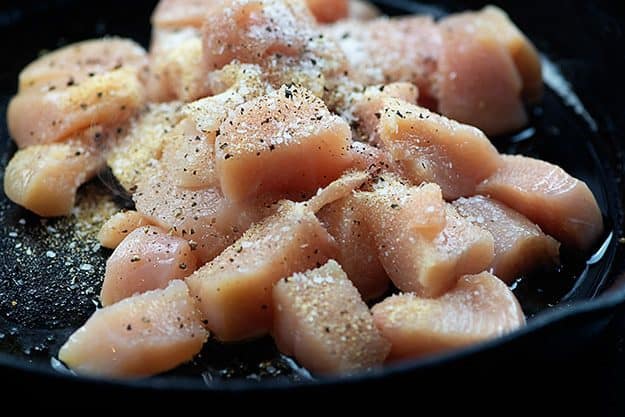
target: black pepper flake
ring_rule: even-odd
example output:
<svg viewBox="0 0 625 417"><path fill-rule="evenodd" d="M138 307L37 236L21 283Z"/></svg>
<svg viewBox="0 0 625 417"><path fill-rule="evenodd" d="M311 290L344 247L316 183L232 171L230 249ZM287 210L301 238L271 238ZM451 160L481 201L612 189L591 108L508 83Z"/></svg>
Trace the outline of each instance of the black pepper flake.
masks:
<svg viewBox="0 0 625 417"><path fill-rule="evenodd" d="M130 325L129 323L126 327L127 332L128 331L131 331L132 329L131 323Z"/></svg>
<svg viewBox="0 0 625 417"><path fill-rule="evenodd" d="M139 256L135 255L130 259L130 263L131 261L132 263L140 261L142 259Z"/></svg>
<svg viewBox="0 0 625 417"><path fill-rule="evenodd" d="M81 103L80 106L82 110L86 110L87 108L87 104L85 103Z"/></svg>
<svg viewBox="0 0 625 417"><path fill-rule="evenodd" d="M275 145L274 144L270 144L269 148L271 152L272 151L275 149Z"/></svg>
<svg viewBox="0 0 625 417"><path fill-rule="evenodd" d="M103 94L103 92L98 92L97 95L98 98L102 98Z"/></svg>
<svg viewBox="0 0 625 417"><path fill-rule="evenodd" d="M66 85L68 86L68 87L76 85L75 84L75 80L72 78L70 78L67 83Z"/></svg>
<svg viewBox="0 0 625 417"><path fill-rule="evenodd" d="M224 156L225 161L226 160L232 157L232 155L228 153Z"/></svg>
<svg viewBox="0 0 625 417"><path fill-rule="evenodd" d="M399 207L399 205L394 203L392 205L391 203L391 208L394 209L398 209Z"/></svg>
<svg viewBox="0 0 625 417"><path fill-rule="evenodd" d="M293 95L291 91L292 90L286 89L285 90L285 96L287 99L291 99Z"/></svg>
<svg viewBox="0 0 625 417"><path fill-rule="evenodd" d="M179 265L179 268L183 270L186 270L187 268L187 264L183 262L182 261Z"/></svg>

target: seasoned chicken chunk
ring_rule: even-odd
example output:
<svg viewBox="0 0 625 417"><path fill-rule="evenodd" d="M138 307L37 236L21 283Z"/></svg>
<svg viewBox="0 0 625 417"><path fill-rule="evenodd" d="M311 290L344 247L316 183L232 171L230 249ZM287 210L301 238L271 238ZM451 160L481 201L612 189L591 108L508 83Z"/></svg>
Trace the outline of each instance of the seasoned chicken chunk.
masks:
<svg viewBox="0 0 625 417"><path fill-rule="evenodd" d="M300 87L285 87L242 105L223 122L216 140L216 167L223 193L232 201L241 201L268 193L281 193L313 191L330 183L352 164L350 151L351 135L349 125L337 116L331 114L320 99Z"/></svg>
<svg viewBox="0 0 625 417"><path fill-rule="evenodd" d="M100 298L103 306L107 306L138 293L160 288L165 288L171 280L184 278L194 272L197 267L197 260L188 242L181 238L167 234L164 230L154 226L143 226L132 231L117 247L106 263L106 270Z"/></svg>
<svg viewBox="0 0 625 417"><path fill-rule="evenodd" d="M499 153L484 134L476 128L456 122L417 106L411 105L396 99L386 99L378 128L378 133L382 148L391 154L392 159L401 166L403 174L414 183L418 184L424 181L437 183L441 187L444 197L450 201L461 196L469 196L474 194L478 184L496 171L502 164Z"/></svg>
<svg viewBox="0 0 625 417"><path fill-rule="evenodd" d="M540 59L533 45L499 8L489 6L478 12L453 14L436 23L431 17L415 16L392 18L383 17L367 21L345 20L323 28L324 33L339 44L349 63L349 77L356 82L367 85L404 81L417 85L420 92L419 100L420 104L451 118L476 126L490 135L516 130L527 122L527 116L523 107L523 97L534 102L542 94L542 79Z"/></svg>
<svg viewBox="0 0 625 417"><path fill-rule="evenodd" d="M481 272L491 263L494 256L493 239L490 233L471 224L459 215L454 208L443 201L440 188L435 184L428 183L418 187L405 185L391 176L381 176L371 192L361 192L354 194L354 201L363 214L363 218L373 237L380 262L395 285L401 290L415 292L421 296L432 297L439 296L453 286L461 275Z"/></svg>
<svg viewBox="0 0 625 417"><path fill-rule="evenodd" d="M335 258L359 292L364 300L370 300L380 296L389 288L390 280L379 259L374 237L364 219L364 215L354 197L348 196L323 208L318 215L329 232L337 242L337 251Z"/></svg>
<svg viewBox="0 0 625 417"><path fill-rule="evenodd" d="M80 85L68 82L61 87L51 90L40 91L34 88L17 94L10 102L7 112L7 118L10 134L20 148L38 144L47 144L65 139L93 126L110 127L120 126L134 115L142 106L144 99L144 88L137 77L136 71L126 68L122 68L86 79Z"/></svg>
<svg viewBox="0 0 625 417"><path fill-rule="evenodd" d="M39 58L24 69L20 76L20 90L9 104L7 118L10 134L20 147L49 143L65 139L87 128L97 126L108 128L119 126L135 114L144 101L144 83L147 73L147 58L144 50L132 41L113 38L85 41L65 47Z"/></svg>
<svg viewBox="0 0 625 417"><path fill-rule="evenodd" d="M82 137L60 143L39 145L35 145L20 150L12 157L4 173L4 191L9 199L43 217L51 217L69 215L74 205L77 189L104 167L103 153L92 140L91 135L100 134L97 130L96 133L87 133Z"/></svg>
<svg viewBox="0 0 625 417"><path fill-rule="evenodd" d="M468 198L462 198L452 202L459 214L476 226L480 227L490 232L494 239L494 249L495 257L491 265L492 273L505 282L509 283L523 274L543 265L555 265L559 263L559 242L549 236L544 234L539 227L530 221L526 217L498 202L483 196L476 196Z"/></svg>
<svg viewBox="0 0 625 417"><path fill-rule="evenodd" d="M503 203L526 216L541 227L544 231L564 244L580 250L588 250L597 242L603 231L602 215L595 198L585 183L571 176L558 166L539 160L518 155L504 155L502 167L480 185L477 191Z"/></svg>
<svg viewBox="0 0 625 417"><path fill-rule="evenodd" d="M177 280L170 283L167 288L152 291L123 300L113 305L96 311L83 326L70 336L59 352L59 358L77 374L121 378L135 378L149 376L172 369L189 360L198 353L209 335L203 327L195 301L189 294L187 287L183 282Z"/></svg>
<svg viewBox="0 0 625 417"><path fill-rule="evenodd" d="M133 231L138 228L149 225L150 223L148 219L136 211L132 210L122 211L115 214L103 224L98 234L98 240L102 246L111 249L115 249L119 244L123 240Z"/></svg>
<svg viewBox="0 0 625 417"><path fill-rule="evenodd" d="M276 214L251 227L242 237L213 260L199 269L186 280L193 295L198 301L208 328L222 341L237 341L263 335L270 330L272 322L271 297L273 285L282 278L324 264L335 252L335 242L319 222L311 210L301 203L294 203L285 201Z"/></svg>
<svg viewBox="0 0 625 417"><path fill-rule="evenodd" d="M393 360L419 357L465 346L502 335L525 325L524 315L514 295L503 282L491 274L484 272L477 275L469 275L462 277L454 288L437 299L425 299L409 293L390 297L372 308L375 323L385 338L391 342L392 346L389 359Z"/></svg>
<svg viewBox="0 0 625 417"><path fill-rule="evenodd" d="M211 260L237 239L254 223L275 212L274 199L269 197L261 201L253 201L236 204L226 199L217 187L209 187L192 190L175 185L171 178L158 171L154 175L141 182L133 196L137 211L148 218L150 222L159 226L177 236L187 239L196 249L196 253L201 265Z"/></svg>
<svg viewBox="0 0 625 417"><path fill-rule="evenodd" d="M273 287L273 308L274 316L273 335L279 348L282 352L295 357L301 364L312 372L321 374L342 373L349 373L370 368L381 364L389 352L390 344L381 335L374 323L371 313L356 289L336 262L331 260L321 267L282 279Z"/></svg>

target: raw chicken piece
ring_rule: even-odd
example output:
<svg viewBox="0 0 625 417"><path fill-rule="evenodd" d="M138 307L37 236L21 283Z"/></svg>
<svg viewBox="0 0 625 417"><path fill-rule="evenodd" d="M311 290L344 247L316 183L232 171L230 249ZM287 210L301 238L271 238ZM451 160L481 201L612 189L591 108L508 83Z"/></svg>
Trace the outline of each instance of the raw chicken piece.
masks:
<svg viewBox="0 0 625 417"><path fill-rule="evenodd" d="M404 81L416 84L420 92L420 104L459 121L476 126L489 134L498 134L517 129L526 123L527 117L522 104L522 96L533 101L539 99L542 91L542 79L540 59L534 47L502 11L494 7L487 7L481 11L448 16L436 24L430 17L415 16L396 18L379 18L365 22L346 20L323 28L324 33L339 44L349 63L349 77L356 82L367 85Z"/></svg>
<svg viewBox="0 0 625 417"><path fill-rule="evenodd" d="M350 10L350 0L306 0L306 3L310 11L314 16L317 22L322 23L328 23L343 19L349 16L348 15Z"/></svg>
<svg viewBox="0 0 625 417"><path fill-rule="evenodd" d="M147 226L150 224L149 220L139 213L133 210L126 211L122 211L115 214L104 223L98 234L98 240L102 246L111 249L115 249L120 243L123 240L133 231L143 226Z"/></svg>
<svg viewBox="0 0 625 417"><path fill-rule="evenodd" d="M349 196L324 207L317 215L337 242L337 251L335 258L339 263L361 295L363 299L368 300L374 299L382 295L389 288L390 280L378 258L378 253L373 236L365 222L363 214L358 210L359 206L354 197Z"/></svg>
<svg viewBox="0 0 625 417"><path fill-rule="evenodd" d="M366 143L354 141L350 146L350 151L352 155L352 167L357 170L370 172L371 173L379 173L385 171L400 172L399 167L395 165L388 153Z"/></svg>
<svg viewBox="0 0 625 417"><path fill-rule="evenodd" d="M220 341L237 341L262 335L270 330L272 322L271 299L272 286L280 279L323 264L335 254L335 242L318 221L313 212L303 204L285 201L276 214L253 226L238 240L212 261L199 269L186 280L191 292L199 301L203 316L208 322L207 326Z"/></svg>
<svg viewBox="0 0 625 417"><path fill-rule="evenodd" d="M215 171L214 132L204 133L198 131L195 122L190 118L186 118L168 135L164 143L161 159L161 164L167 177L171 179L174 185L185 188L194 189L205 188L217 185L218 181Z"/></svg>
<svg viewBox="0 0 625 417"><path fill-rule="evenodd" d="M212 7L220 3L220 0L160 0L152 15L151 20L152 25L157 28L177 29L189 27L200 28L203 24L207 14Z"/></svg>
<svg viewBox="0 0 625 417"><path fill-rule="evenodd" d="M361 171L356 171L352 172L348 172L335 181L334 181L326 187L317 191L316 195L309 199L306 204L310 210L316 213L327 205L339 200L347 197L352 194L352 192L361 187L369 178L369 174Z"/></svg>
<svg viewBox="0 0 625 417"><path fill-rule="evenodd" d="M121 125L133 116L143 104L144 96L144 88L138 77L137 70L127 67L122 68L89 77L77 85L73 80L67 81L53 89L47 88L42 91L35 87L20 93L11 99L7 112L7 120L10 134L20 148L38 144L45 144L65 139L93 126L114 127Z"/></svg>
<svg viewBox="0 0 625 417"><path fill-rule="evenodd" d="M107 162L117 180L125 189L131 193L135 191L138 183L144 178L152 176L157 162L161 156L164 144L168 135L178 124L184 116L181 110L181 104L176 102L160 104L150 104L135 118L131 122L127 129L119 129L120 137L107 155Z"/></svg>
<svg viewBox="0 0 625 417"><path fill-rule="evenodd" d="M202 265L211 260L242 235L252 223L260 220L275 211L274 199L269 196L264 201L253 201L237 204L228 201L218 189L214 187L192 190L180 187L172 183L172 179L159 171L139 183L137 191L133 196L137 211L145 216L152 222L180 237L187 239L196 250L195 254Z"/></svg>
<svg viewBox="0 0 625 417"><path fill-rule="evenodd" d="M35 145L19 150L13 156L5 170L4 177L4 191L9 199L43 217L50 217L68 215L73 207L78 187L90 179L104 167L104 158L101 152L94 143L91 135L104 135L97 129L96 133L88 132L81 137L54 144Z"/></svg>
<svg viewBox="0 0 625 417"><path fill-rule="evenodd" d="M364 22L353 20L342 21L322 28L325 35L338 43L349 63L349 77L357 83L368 85L384 84L401 81L416 84L423 99L437 96L435 90L438 57L442 48L442 37L436 24L430 17L412 16L392 19L384 17Z"/></svg>
<svg viewBox="0 0 625 417"><path fill-rule="evenodd" d="M555 265L559 263L559 242L542 232L540 228L524 216L500 203L483 196L476 196L468 198L462 198L452 202L459 214L475 225L489 231L494 239L494 249L495 257L491 265L492 273L507 283L509 283L523 274L543 265Z"/></svg>
<svg viewBox="0 0 625 417"><path fill-rule="evenodd" d="M377 130L384 107L387 98L395 98L411 104L416 104L418 97L418 91L417 87L409 83L400 82L387 85L368 87L362 95L362 96L354 99L353 111L357 124L360 135L367 142L375 145L378 143Z"/></svg>
<svg viewBox="0 0 625 417"><path fill-rule="evenodd" d="M389 175L383 175L374 186L374 191L354 193L354 201L373 237L381 264L395 285L401 290L414 292L421 296L430 297L439 296L453 286L461 275L483 271L492 261L494 256L493 239L490 233L474 226L460 216L453 207L443 201L440 188L435 184L424 184L418 187L406 185Z"/></svg>
<svg viewBox="0 0 625 417"><path fill-rule="evenodd" d="M219 4L219 0L161 0L157 6L152 17L152 24L158 28L180 28L191 27L200 28L202 25L207 14L214 6ZM332 22L347 17L349 12L350 16L365 18L373 14L375 9L364 2L351 0L300 0L305 1L310 11L315 17L318 22L323 23Z"/></svg>
<svg viewBox="0 0 625 417"><path fill-rule="evenodd" d="M561 242L583 251L588 250L597 242L603 231L603 223L601 211L591 191L585 183L571 176L561 168L544 161L518 155L502 155L503 166L489 178L479 185L477 191L503 203L526 216L541 227L541 229Z"/></svg>
<svg viewBox="0 0 625 417"><path fill-rule="evenodd" d="M502 164L499 153L484 134L476 128L456 122L422 108L394 99L386 99L378 128L378 133L382 148L390 153L394 161L402 167L404 175L413 182L417 184L424 181L437 183L441 188L445 199L452 200L462 196L469 196L474 194L477 185L496 171Z"/></svg>
<svg viewBox="0 0 625 417"><path fill-rule="evenodd" d="M489 27L476 24L477 20L465 15L447 17L440 24L443 40L443 46L439 60L440 81L438 92L438 111L453 119L476 126L491 135L499 134L518 129L527 124L527 117L521 97L523 81L511 55L500 35Z"/></svg>
<svg viewBox="0 0 625 417"><path fill-rule="evenodd" d="M79 85L90 78L105 74L111 71L122 68L133 69L142 80L147 70L147 58L145 50L132 40L111 37L109 38L89 40L69 45L44 55L31 63L23 69L19 76L19 93L29 90L35 90L41 93L65 88L68 84Z"/></svg>
<svg viewBox="0 0 625 417"><path fill-rule="evenodd" d="M113 305L96 311L84 325L70 336L59 352L59 358L74 371L79 374L120 378L135 378L149 376L172 369L189 360L200 351L208 336L207 331L203 328L195 301L189 294L187 286L181 281L172 281L167 288L152 291L123 300Z"/></svg>
<svg viewBox="0 0 625 417"><path fill-rule="evenodd" d="M356 289L336 262L330 259L324 266L280 280L273 288L273 306L274 318L273 335L280 350L284 353L293 356L307 369L317 374L351 373L372 368L382 363L390 350L390 343L383 338L374 323L371 313Z"/></svg>
<svg viewBox="0 0 625 417"><path fill-rule="evenodd" d="M381 13L374 5L370 3L366 0L350 0L349 3L348 18L355 20L370 20L375 18L381 15Z"/></svg>
<svg viewBox="0 0 625 417"><path fill-rule="evenodd" d="M202 44L200 32L194 29L171 30L155 29L153 33L153 38L150 53L150 74L147 86L147 96L152 101L161 102L175 100L189 102L207 96L210 92L207 83L207 75L202 65Z"/></svg>
<svg viewBox="0 0 625 417"><path fill-rule="evenodd" d="M491 31L497 39L505 45L523 81L523 97L529 101L536 101L541 98L543 91L542 68L539 53L531 42L514 24L503 10L495 6L490 5L478 12L466 12L455 15L454 20L455 24L467 24L480 31Z"/></svg>
<svg viewBox="0 0 625 417"><path fill-rule="evenodd" d="M412 294L404 294L390 297L372 308L375 323L385 338L391 342L392 346L389 359L393 360L418 357L468 345L499 336L517 329L525 324L524 315L514 295L503 282L491 274L484 272L477 275L468 275L461 278L453 289L438 299L424 299Z"/></svg>
<svg viewBox="0 0 625 417"><path fill-rule="evenodd" d="M216 167L223 193L228 199L237 202L269 193L283 193L312 191L328 184L350 166L352 161L349 149L351 138L350 127L340 118L330 113L323 102L308 91L296 86L284 87L279 90L242 105L223 122L216 140Z"/></svg>
<svg viewBox="0 0 625 417"><path fill-rule="evenodd" d="M262 70L258 65L238 64L229 64L222 69L209 74L207 81L213 94L215 95L201 99L186 105L183 110L185 114L196 122L197 129L209 138L214 138L217 134L222 123L230 113L243 104L267 93L269 86L262 78Z"/></svg>
<svg viewBox="0 0 625 417"><path fill-rule="evenodd" d="M323 96L326 80L344 73L346 66L345 58L336 44L322 35L313 17L302 0L227 0L211 10L204 25L203 36L203 58L205 70L210 71L222 68L229 63L257 64L263 68L262 74L264 79L277 89L284 84L296 84L309 90L319 97Z"/></svg>
<svg viewBox="0 0 625 417"><path fill-rule="evenodd" d="M262 64L269 56L276 54L291 56L299 56L306 46L309 28L314 26L314 18L302 2L291 0L247 0L243 1L225 0L216 5L207 16L204 26L203 39L204 44L203 55L205 67L211 70L219 69L236 59L242 63Z"/></svg>
<svg viewBox="0 0 625 417"><path fill-rule="evenodd" d="M134 230L120 243L107 261L105 275L100 298L103 306L108 306L132 295L160 288L165 288L171 280L182 279L194 272L197 267L197 260L188 242L181 238L168 234L163 230L154 226L144 226Z"/></svg>

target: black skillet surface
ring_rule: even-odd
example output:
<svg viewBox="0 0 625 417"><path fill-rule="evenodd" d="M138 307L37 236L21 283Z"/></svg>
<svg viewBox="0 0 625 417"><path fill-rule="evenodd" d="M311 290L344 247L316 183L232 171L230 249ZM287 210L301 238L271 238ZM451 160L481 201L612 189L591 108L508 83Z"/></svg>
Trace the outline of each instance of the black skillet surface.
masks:
<svg viewBox="0 0 625 417"><path fill-rule="evenodd" d="M500 340L422 361L391 366L370 375L313 381L292 362L278 355L269 339L230 347L209 343L198 360L163 376L119 385L102 385L96 381L71 377L52 358L68 335L90 315L96 304L107 251L98 248L89 228L70 220L44 222L0 196L0 305L0 370L29 385L52 380L74 388L96 386L112 390L132 387L139 389L199 390L208 388L214 393L282 391L313 392L329 384L336 388L371 387L380 381L394 381L395 385L447 375L457 380L462 373L499 366L520 371L528 357L543 364L568 361L601 333L617 305L625 298L625 288L613 283L623 268L623 244L619 242L623 228L623 134L625 115L622 99L624 66L622 55L625 15L623 3L576 1L565 3L532 1L499 3L548 58L546 77L548 86L543 103L531 110L533 118L530 128L509 136L493 139L501 151L535 156L558 164L590 185L601 206L608 230L596 255L564 253L561 271L545 271L518 280L514 289L530 319L527 328ZM58 0L54 1L7 1L0 3L0 48L4 57L0 72L0 116L4 114L8 100L15 91L18 71L40 53L74 41L111 34L130 37L146 45L149 39L148 17L156 1L107 1L89 2ZM481 7L482 1L440 2L435 6L388 0L379 2L387 13L425 12L441 16L444 12ZM3 168L13 152L3 115L0 126L0 161ZM82 219L99 215L85 208L76 216Z"/></svg>

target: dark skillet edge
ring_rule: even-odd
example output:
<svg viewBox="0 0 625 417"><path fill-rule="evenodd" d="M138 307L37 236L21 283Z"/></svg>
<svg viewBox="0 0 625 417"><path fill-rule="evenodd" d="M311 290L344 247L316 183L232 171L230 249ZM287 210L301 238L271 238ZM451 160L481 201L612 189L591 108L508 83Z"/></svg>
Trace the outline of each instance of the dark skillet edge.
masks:
<svg viewBox="0 0 625 417"><path fill-rule="evenodd" d="M173 385L171 379L158 376L139 380L111 380L86 376L76 376L55 371L47 366L17 362L11 356L0 352L0 367L50 377L59 382L84 382L94 385L108 385L112 388L128 388L158 390L165 388L170 391L178 392L204 390L224 394L239 392L285 391L295 389L318 388L329 384L336 385L369 383L381 378L405 376L416 371L424 372L443 365L453 367L463 361L511 348L516 343L523 343L537 332L548 332L557 326L565 327L575 323L579 326L590 325L595 332L600 332L602 327L606 326L618 308L625 306L625 285L595 299L559 308L555 308L537 316L524 327L504 336L454 351L421 359L386 365L382 368L350 376L336 376L296 383L280 380L269 380L262 383L245 380L234 380L222 381L218 384L205 385L197 379L181 377L176 379Z"/></svg>
<svg viewBox="0 0 625 417"><path fill-rule="evenodd" d="M372 382L383 377L399 377L444 366L453 366L476 357L490 354L523 342L532 337L533 333L574 324L606 323L625 300L625 283L621 283L620 287L614 287L595 299L564 306L548 311L536 317L524 328L497 339L460 350L424 359L389 365L382 369L359 375L328 378L296 384L277 380L265 381L262 385L251 381L234 380L222 385L215 384L208 387L198 379L178 378L174 381L161 377L132 381L115 381L84 377L77 377L59 373L46 366L24 362L17 362L9 355L0 352L0 368L31 373L35 376L47 376L51 381L84 383L88 386L103 386L154 390L165 389L179 392L203 389L218 393L253 392L296 390L321 387L328 384L337 385L356 384ZM593 116L599 115L599 132L593 140L595 146L602 147L609 150L604 154L613 155L613 159L607 162L607 171L616 174L610 180L620 183L618 189L623 190L623 173L622 136L623 120L612 120L610 124L602 120L602 108L593 105L588 108ZM619 276L623 272L624 256L623 245L618 244L618 238L622 236L618 232L611 243L613 260L611 277ZM615 231L623 230L622 201L612 198L609 209L615 211L617 222L614 226ZM382 5L395 4L395 7L409 9L410 2L385 0L376 2ZM410 10L423 11L422 6L411 5ZM618 116L618 112L611 111L614 116ZM586 103L592 101L581 98Z"/></svg>

